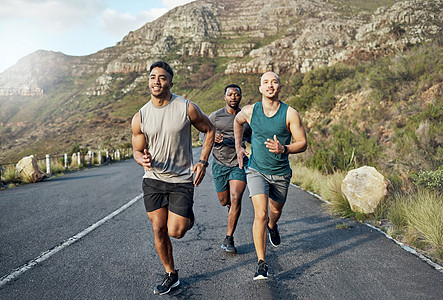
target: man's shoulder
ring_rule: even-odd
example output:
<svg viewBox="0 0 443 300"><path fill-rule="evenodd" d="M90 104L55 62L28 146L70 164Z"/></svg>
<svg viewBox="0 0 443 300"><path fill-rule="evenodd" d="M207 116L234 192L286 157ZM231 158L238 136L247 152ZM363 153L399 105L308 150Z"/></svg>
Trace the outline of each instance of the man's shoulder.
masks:
<svg viewBox="0 0 443 300"><path fill-rule="evenodd" d="M226 109L227 108L223 107L211 113L211 115L218 116L225 115L227 114Z"/></svg>
<svg viewBox="0 0 443 300"><path fill-rule="evenodd" d="M176 101L185 103L189 103L191 101L186 99L182 96L180 96L176 94L172 93L171 101Z"/></svg>
<svg viewBox="0 0 443 300"><path fill-rule="evenodd" d="M241 110L243 113L252 113L253 110L257 103L261 103L262 102L257 102L255 103L249 104L244 106Z"/></svg>

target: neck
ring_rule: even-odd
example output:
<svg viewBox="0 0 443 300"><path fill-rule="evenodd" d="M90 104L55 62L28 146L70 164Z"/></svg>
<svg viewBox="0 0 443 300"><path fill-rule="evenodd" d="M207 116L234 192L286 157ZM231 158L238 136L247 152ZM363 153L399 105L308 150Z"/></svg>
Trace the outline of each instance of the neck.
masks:
<svg viewBox="0 0 443 300"><path fill-rule="evenodd" d="M277 97L273 98L268 98L263 96L262 99L263 105L270 106L279 106L280 102L280 101Z"/></svg>
<svg viewBox="0 0 443 300"><path fill-rule="evenodd" d="M156 97L151 94L151 99L152 103L156 106L163 106L169 103L169 102L172 97L172 93L170 91L167 95L160 97Z"/></svg>
<svg viewBox="0 0 443 300"><path fill-rule="evenodd" d="M238 106L236 109L231 107L228 105L227 104L226 109L227 113L234 115L241 109Z"/></svg>
<svg viewBox="0 0 443 300"><path fill-rule="evenodd" d="M262 100L262 106L264 114L268 117L272 117L278 110L280 106L280 102L278 99L274 100L268 99L270 98L263 97Z"/></svg>

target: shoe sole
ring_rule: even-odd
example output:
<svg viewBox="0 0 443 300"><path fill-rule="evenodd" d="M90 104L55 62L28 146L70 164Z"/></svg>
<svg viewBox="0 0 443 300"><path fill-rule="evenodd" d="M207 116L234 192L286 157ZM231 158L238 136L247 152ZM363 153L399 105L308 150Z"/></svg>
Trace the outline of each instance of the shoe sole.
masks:
<svg viewBox="0 0 443 300"><path fill-rule="evenodd" d="M277 247L278 247L279 244L275 245L272 241L270 232L269 234L268 232L269 240L272 246Z"/></svg>
<svg viewBox="0 0 443 300"><path fill-rule="evenodd" d="M259 275L255 277L254 276L253 280L267 280L268 279L267 275L266 277L262 275Z"/></svg>
<svg viewBox="0 0 443 300"><path fill-rule="evenodd" d="M180 280L176 280L178 281L172 285L168 290L162 293L156 292L155 288L154 290L154 294L163 295L168 293L172 290L171 289L176 287L180 284Z"/></svg>
<svg viewBox="0 0 443 300"><path fill-rule="evenodd" d="M232 250L232 251L227 249L227 247L223 245L221 245L221 249L222 249L226 252L228 253L235 254L237 253L237 250Z"/></svg>

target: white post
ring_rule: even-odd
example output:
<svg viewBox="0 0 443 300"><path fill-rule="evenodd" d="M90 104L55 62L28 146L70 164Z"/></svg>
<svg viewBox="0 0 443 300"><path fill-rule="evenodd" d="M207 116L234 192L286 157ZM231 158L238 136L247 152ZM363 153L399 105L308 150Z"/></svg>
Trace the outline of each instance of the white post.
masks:
<svg viewBox="0 0 443 300"><path fill-rule="evenodd" d="M64 153L64 168L67 169L68 169L68 158L67 153Z"/></svg>
<svg viewBox="0 0 443 300"><path fill-rule="evenodd" d="M102 155L101 154L101 150L99 150L98 153L98 164L101 165Z"/></svg>
<svg viewBox="0 0 443 300"><path fill-rule="evenodd" d="M46 156L46 172L48 175L49 177L51 174L51 163L50 156L48 153Z"/></svg>
<svg viewBox="0 0 443 300"><path fill-rule="evenodd" d="M80 152L77 152L77 159L78 167L82 166L81 165L81 157Z"/></svg>

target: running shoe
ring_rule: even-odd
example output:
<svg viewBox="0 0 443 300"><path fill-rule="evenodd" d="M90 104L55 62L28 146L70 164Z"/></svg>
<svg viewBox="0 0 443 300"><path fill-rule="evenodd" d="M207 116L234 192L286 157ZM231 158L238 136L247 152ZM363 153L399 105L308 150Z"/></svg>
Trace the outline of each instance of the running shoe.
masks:
<svg viewBox="0 0 443 300"><path fill-rule="evenodd" d="M164 275L163 279L161 284L157 286L154 290L154 294L158 294L161 295L169 293L172 288L177 287L180 283L178 276L178 270L176 270L175 273L169 272Z"/></svg>
<svg viewBox="0 0 443 300"><path fill-rule="evenodd" d="M234 240L232 236L226 236L226 237L223 242L221 246L222 249L229 253L236 254L237 252L237 250L234 245Z"/></svg>
<svg viewBox="0 0 443 300"><path fill-rule="evenodd" d="M277 224L276 224L274 229L271 229L268 224L267 227L269 234L269 239L271 244L275 247L277 247L280 243L281 241L279 233Z"/></svg>
<svg viewBox="0 0 443 300"><path fill-rule="evenodd" d="M265 261L261 260L258 263L255 274L253 278L253 280L257 280L268 279L268 266Z"/></svg>

